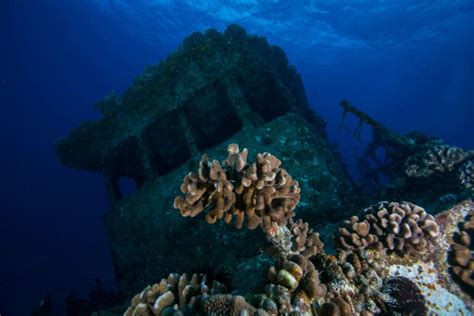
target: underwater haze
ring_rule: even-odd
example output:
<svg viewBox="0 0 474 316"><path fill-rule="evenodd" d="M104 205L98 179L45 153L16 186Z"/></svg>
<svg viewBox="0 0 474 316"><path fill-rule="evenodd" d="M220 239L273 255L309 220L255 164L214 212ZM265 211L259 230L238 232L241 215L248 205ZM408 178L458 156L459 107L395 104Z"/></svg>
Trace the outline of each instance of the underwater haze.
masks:
<svg viewBox="0 0 474 316"><path fill-rule="evenodd" d="M180 178L171 188L177 190L187 172L198 168L188 156L179 164L167 157L154 174L137 179L132 171L118 174L122 197L110 200L110 187L106 187L102 167L90 167L84 143L98 138L85 136L77 141L68 133L85 121L98 122L108 115L96 110L94 104L112 91L120 97L132 86L147 67L164 60L181 45L188 35L213 28L222 33L229 25L238 24L249 34L265 37L269 44L279 46L295 69L281 65L300 74L304 90L293 77L273 91L275 96L284 90L305 91L308 104L317 114L316 124L304 114L306 101L297 101L295 113L304 117L315 130L314 143L322 147L314 150L337 167L327 167L332 182L349 182L355 193L368 176L358 169L358 160L371 140L371 126L364 124L361 142L356 138L358 120L348 115L341 126L342 109L339 101L344 100L400 136L414 130L439 139L445 143L465 151L465 162L474 159L468 151L474 147L474 1L417 1L401 0L375 1L235 0L229 1L143 0L0 0L1 67L0 80L2 153L0 158L3 172L2 201L0 223L0 315L28 315L47 296L52 297L54 313L37 315L66 315L66 298L73 291L86 300L98 277L106 290L128 301L141 285L139 281L133 283L127 256L135 252L123 249L133 230L117 219L111 219L111 209L120 204L121 213L136 206L138 214L145 209L141 202L128 197L130 193L148 194L157 181ZM302 131L285 131L278 122L287 113L276 99L270 99L262 119L251 128L275 128L275 137L300 138ZM197 143L197 152L225 152L230 139L244 140L247 122L233 131L213 131L212 137L222 132L222 141L214 143ZM326 217L303 212L320 227L341 221L348 213ZM473 196L458 188L457 184L444 191L436 189L435 196L453 194L455 202ZM255 147L250 153L274 151L284 163L289 164L282 155L286 152L269 140L268 147ZM386 191L378 191L366 201L392 197ZM142 238L144 246L143 250L151 250L157 245ZM343 201L341 206L361 207L360 202ZM130 126L113 125L115 136ZM279 61L280 55L273 50L268 63ZM378 186L391 182L393 174L388 173ZM146 284L152 284L167 276L160 274ZM318 123L319 117L324 120L327 137ZM54 147L59 139L64 139L67 147ZM154 78L154 69L139 78ZM295 179L300 172L285 166ZM114 118L114 124L128 114L119 113ZM136 125L148 118L139 113ZM137 259L136 266L153 261ZM137 104L147 103L135 94ZM374 193L374 186L360 191ZM180 141L174 134L167 134L172 140ZM171 206L174 199L162 197ZM195 135L208 135L200 129ZM304 200L303 209L312 203ZM171 145L162 151L176 149ZM229 130L234 122L229 118ZM251 89L262 89L258 84Z"/></svg>

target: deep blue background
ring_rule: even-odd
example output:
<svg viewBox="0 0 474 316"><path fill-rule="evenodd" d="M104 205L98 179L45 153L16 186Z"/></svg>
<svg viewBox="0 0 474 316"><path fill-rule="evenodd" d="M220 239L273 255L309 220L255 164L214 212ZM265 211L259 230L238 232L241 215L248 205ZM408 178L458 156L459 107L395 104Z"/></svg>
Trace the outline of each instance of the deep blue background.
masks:
<svg viewBox="0 0 474 316"><path fill-rule="evenodd" d="M82 121L99 117L91 105L111 90L121 93L146 66L162 59L179 44L186 34L212 26L221 30L231 22L239 22L251 33L267 36L271 43L282 46L303 77L310 102L326 119L331 140L337 143L347 159L356 151L356 143L346 134L335 131L341 112L337 105L341 98L346 98L393 129L402 132L417 129L443 138L449 143L468 148L474 148L473 106L474 92L474 10L472 1L388 1L383 3L362 1L323 1L230 1L225 8L217 1L176 1L20 0L0 0L0 71L0 132L2 143L0 162L2 167L0 229L0 315L24 315L47 293L52 293L59 302L74 288L84 295L99 275L109 287L113 286L112 265L100 216L108 209L101 175L64 168L58 163L53 150L54 142Z"/></svg>

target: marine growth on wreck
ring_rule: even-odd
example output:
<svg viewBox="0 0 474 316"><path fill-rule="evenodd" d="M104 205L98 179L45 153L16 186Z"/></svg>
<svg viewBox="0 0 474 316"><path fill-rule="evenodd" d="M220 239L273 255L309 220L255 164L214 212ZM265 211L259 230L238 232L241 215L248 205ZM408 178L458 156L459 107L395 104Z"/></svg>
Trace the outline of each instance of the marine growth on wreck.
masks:
<svg viewBox="0 0 474 316"><path fill-rule="evenodd" d="M474 221L474 152L446 144L442 140L416 132L398 134L345 100L341 101L342 115L340 126L346 129L346 117L352 114L359 122L352 135L359 139L363 125L370 126L373 138L358 162L366 183L356 183L349 175L335 147L329 143L323 119L310 108L300 76L280 48L269 44L265 38L249 35L239 26L231 25L222 33L212 29L191 34L175 52L157 65L148 68L122 96L109 95L96 105L103 115L99 120L85 123L57 142L56 151L61 162L70 167L103 173L111 207L104 219L114 263L115 274L125 304L96 314L104 315L468 315L474 312ZM119 186L122 178L132 179L137 190L126 197ZM377 150L384 148L385 156L382 161L377 158Z"/></svg>
<svg viewBox="0 0 474 316"><path fill-rule="evenodd" d="M243 207L250 207L250 214L244 217L250 229L260 226L269 242L272 264L267 270L264 290L260 293L247 293L243 296L230 292L215 279L212 285L206 284L206 276L193 275L190 282L186 274L180 275L172 274L161 282L147 287L134 297L125 315L181 315L185 314L238 315L346 315L407 314L423 315L434 314L469 314L473 307L472 295L474 266L472 256L471 236L474 230L471 220L474 210L474 202L466 201L434 217L430 215L421 207L408 202L380 202L361 211L361 218L354 216L343 222L334 236L337 245L337 254L331 255L326 253L318 234L308 229L308 225L301 220L279 220L285 213L285 207L275 209L275 205L285 205L286 195L280 194L264 199L257 192L241 202ZM183 216L197 216L205 211L204 219L209 223L215 223L215 218L226 218L225 211L238 216L242 210L233 205L243 190L233 189L253 187L244 171L248 150L239 151L237 143L228 146L228 158L221 163L215 160L211 164L208 157L204 155L196 177L192 172L185 177L181 189L187 198L177 196L175 206ZM288 183L283 180L277 181L277 174L282 171L269 166L279 160L269 153L257 155L257 164L269 167L251 168L257 171L253 178L260 188L271 187L273 192L284 191ZM190 213L191 202L199 203L198 213ZM216 179L211 186L206 186L207 177ZM215 199L207 198L201 201L202 196L219 195ZM234 203L224 203L225 197ZM242 223L238 220L237 228L242 228ZM224 171L220 165L231 167ZM274 203L274 199L284 200ZM197 180L190 182L190 177Z"/></svg>

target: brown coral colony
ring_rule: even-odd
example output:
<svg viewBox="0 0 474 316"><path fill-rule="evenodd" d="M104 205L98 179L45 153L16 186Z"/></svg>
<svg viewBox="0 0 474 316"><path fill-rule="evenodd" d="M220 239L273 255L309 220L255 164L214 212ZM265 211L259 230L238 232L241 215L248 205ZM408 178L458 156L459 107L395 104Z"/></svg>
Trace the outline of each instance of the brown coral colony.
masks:
<svg viewBox="0 0 474 316"><path fill-rule="evenodd" d="M446 145L439 145L422 152L409 157L405 163L405 172L408 177L421 178L427 178L435 174L455 172L462 188L470 194L474 194L474 151L472 150L466 151L460 148Z"/></svg>
<svg viewBox="0 0 474 316"><path fill-rule="evenodd" d="M294 239L292 252L299 253L306 257L311 257L323 251L324 245L320 239L319 235L320 234L309 228L309 224L300 219L294 221L291 219L288 226L291 233Z"/></svg>
<svg viewBox="0 0 474 316"><path fill-rule="evenodd" d="M185 195L175 198L175 206L183 216L194 217L204 212L207 223L214 223L222 218L227 223L233 222L238 229L244 225L252 229L261 226L272 245L272 264L267 266L264 293L241 296L227 292L226 286L216 281L210 285L205 275L195 274L190 278L185 275L172 274L159 283L147 288L135 297L125 315L185 315L189 313L213 315L373 315L381 312L385 313L426 315L431 307L428 298L436 289L405 277L396 270L390 272L383 264L384 260L395 260L399 263L402 257L411 263L439 256L444 251L438 246L446 240L446 235L439 225L444 225L419 206L408 202L380 202L365 209L357 216L353 216L339 226L335 235L337 256L328 255L318 234L303 220L293 220L294 210L300 198L298 182L294 181L284 169L280 168L281 162L269 153L258 154L255 161L249 165L247 149L240 151L238 145L232 144L228 146L228 157L220 163L204 154L197 174L191 173L186 176L180 189ZM472 253L474 222L471 208L470 214L460 226L451 247L452 261L452 271L465 286L473 288L474 284L473 272L474 264Z"/></svg>
<svg viewBox="0 0 474 316"><path fill-rule="evenodd" d="M381 202L364 210L361 218L354 216L344 222L338 229L337 243L339 248L351 250L358 249L371 248L384 249L412 254L417 253L423 254L429 249L430 245L436 242L440 233L440 229L432 215L426 213L425 209L408 202L403 202L399 203L395 202Z"/></svg>
<svg viewBox="0 0 474 316"><path fill-rule="evenodd" d="M462 186L467 190L474 194L474 160L470 160L462 166L459 172L459 180Z"/></svg>
<svg viewBox="0 0 474 316"><path fill-rule="evenodd" d="M183 309L196 310L203 298L211 294L221 293L226 291L222 284L215 282L211 285L208 284L206 275L198 274L193 274L190 279L185 273L181 275L172 273L166 279L162 279L159 283L147 287L133 298L131 306L128 308L124 315L161 315L164 310L168 308L172 308L176 305L176 309Z"/></svg>
<svg viewBox="0 0 474 316"><path fill-rule="evenodd" d="M242 296L235 296L228 294L223 294L228 291L224 285L214 280L211 285L207 280L207 276L203 274L194 274L189 278L187 274L178 275L180 274L171 273L166 279L162 279L159 283L147 287L133 298L131 306L128 308L124 315L138 315L159 316L167 313L172 315L195 314L204 313L210 315L238 315L242 312L255 312L255 308L248 304Z"/></svg>
<svg viewBox="0 0 474 316"><path fill-rule="evenodd" d="M474 288L474 221L474 215L470 214L462 224L461 223L459 234L456 234L454 243L451 246L453 261L452 271L460 280L465 286L470 287L472 291Z"/></svg>
<svg viewBox="0 0 474 316"><path fill-rule="evenodd" d="M247 162L248 154L247 148L240 152L238 144L229 144L228 149L228 157L221 163L216 160L211 161L207 155L203 155L199 165L198 174L191 172L185 177L181 186L181 191L185 195L176 197L174 207L180 210L181 215L187 217L193 217L205 211L205 220L211 224L222 219L227 223L233 222L235 228L241 228L246 220L248 229L254 229L259 225L266 230L270 229L274 222L281 226L287 225L289 219L295 215L294 210L300 198L300 189L297 181L293 180L286 170L280 167L281 161L269 153L258 154L254 162L250 164Z"/></svg>
<svg viewBox="0 0 474 316"><path fill-rule="evenodd" d="M440 173L452 171L456 165L462 162L467 158L471 156L473 152L466 152L461 148L445 145L439 145L420 154L409 157L406 161L406 174L410 177L427 177L436 172L440 172Z"/></svg>

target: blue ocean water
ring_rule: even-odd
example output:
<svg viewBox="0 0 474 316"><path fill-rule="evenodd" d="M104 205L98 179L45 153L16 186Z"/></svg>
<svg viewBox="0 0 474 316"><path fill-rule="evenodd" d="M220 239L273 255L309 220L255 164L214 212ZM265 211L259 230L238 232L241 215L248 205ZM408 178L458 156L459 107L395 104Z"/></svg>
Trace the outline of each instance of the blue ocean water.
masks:
<svg viewBox="0 0 474 316"><path fill-rule="evenodd" d="M108 207L101 175L64 168L58 163L52 144L80 122L100 117L91 105L113 89L120 94L146 66L158 62L178 46L186 35L212 27L222 31L228 24L239 23L250 33L267 37L270 43L281 46L302 76L311 105L325 118L330 139L338 145L344 157L349 161L357 149L350 136L336 130L342 112L337 103L344 97L397 132L405 132L416 129L444 139L447 143L467 148L474 148L474 1L293 1L257 0L241 1L93 0L4 0L0 2L1 62L0 80L2 153L0 157L3 172L0 227L0 315L27 315L45 294L51 293L59 304L72 288L84 296L99 276L107 288L114 288L112 265L101 217Z"/></svg>

